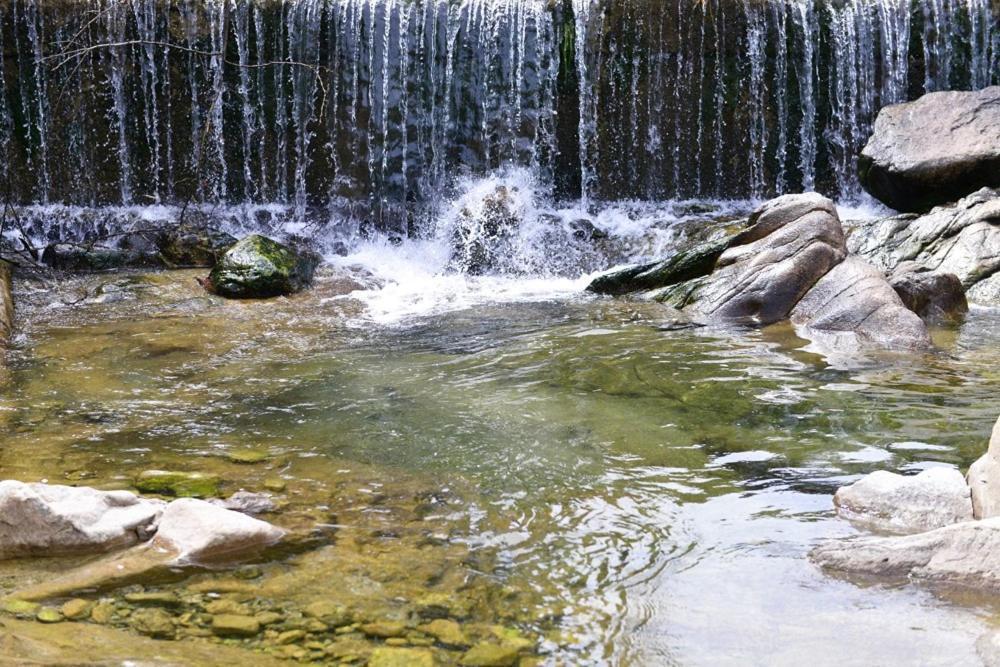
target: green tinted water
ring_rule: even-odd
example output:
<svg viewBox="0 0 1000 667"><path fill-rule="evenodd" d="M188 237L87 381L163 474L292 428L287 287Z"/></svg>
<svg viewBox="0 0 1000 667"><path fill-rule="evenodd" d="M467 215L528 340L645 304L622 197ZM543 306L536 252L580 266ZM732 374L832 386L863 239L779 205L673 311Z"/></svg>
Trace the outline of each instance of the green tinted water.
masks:
<svg viewBox="0 0 1000 667"><path fill-rule="evenodd" d="M974 660L973 641L990 625L991 607L983 601L946 599L912 587L858 585L825 577L804 559L815 540L854 532L832 514L832 492L853 477L880 468L909 472L931 465L966 466L980 455L999 410L994 398L1000 376L1000 312L975 309L961 329L937 332L938 354L826 360L783 326L759 332L661 331L659 306L580 297L527 304L492 304L385 326L362 320L363 308L329 275L310 294L263 303L224 302L201 294L190 273L118 276L20 288L22 330L0 398L3 478L128 488L137 472L152 468L216 472L229 490L259 490L282 478L281 510L267 519L294 529L324 528L325 545L262 567L262 576L249 584L224 572L170 585L188 595L227 594L294 616L314 601L336 600L365 621L410 620L431 595L440 595L472 635L516 631L537 644L536 658L563 664L955 664ZM0 565L5 591L42 579L57 565L24 561ZM320 633L288 655L331 662L333 636ZM239 464L229 455L251 449L264 455L259 463ZM267 638L235 643L249 650L273 650ZM462 652L434 649L441 662L458 660ZM383 641L352 633L369 650Z"/></svg>

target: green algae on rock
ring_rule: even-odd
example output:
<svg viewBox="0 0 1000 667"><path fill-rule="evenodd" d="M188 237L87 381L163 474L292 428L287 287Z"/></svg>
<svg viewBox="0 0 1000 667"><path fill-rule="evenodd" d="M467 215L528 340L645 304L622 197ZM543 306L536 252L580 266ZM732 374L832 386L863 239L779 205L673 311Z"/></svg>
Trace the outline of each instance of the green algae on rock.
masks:
<svg viewBox="0 0 1000 667"><path fill-rule="evenodd" d="M253 234L243 239L227 251L216 264L209 277L210 290L219 295L229 298L265 298L289 294L299 291L309 285L319 260L314 253L297 251L264 236Z"/></svg>
<svg viewBox="0 0 1000 667"><path fill-rule="evenodd" d="M218 496L220 492L220 479L216 476L203 473L155 470L148 470L139 474L135 481L135 486L140 492L160 494L177 497L184 497L205 498Z"/></svg>

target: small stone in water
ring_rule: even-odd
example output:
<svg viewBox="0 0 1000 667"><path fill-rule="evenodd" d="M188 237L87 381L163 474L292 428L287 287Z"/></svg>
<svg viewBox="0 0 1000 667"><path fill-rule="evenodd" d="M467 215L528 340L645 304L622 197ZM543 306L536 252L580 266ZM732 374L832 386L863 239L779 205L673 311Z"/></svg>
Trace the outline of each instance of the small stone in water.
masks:
<svg viewBox="0 0 1000 667"><path fill-rule="evenodd" d="M144 493L156 493L170 496L202 498L219 496L220 479L216 476L207 474L156 470L149 470L140 473L135 483L137 489Z"/></svg>
<svg viewBox="0 0 1000 667"><path fill-rule="evenodd" d="M263 480L263 485L266 490L277 492L281 492L285 490L288 484L282 479L278 477L270 477Z"/></svg>
<svg viewBox="0 0 1000 667"><path fill-rule="evenodd" d="M132 614L129 623L134 630L142 634L157 638L173 638L175 633L173 622L171 616L161 609L157 608L141 609Z"/></svg>
<svg viewBox="0 0 1000 667"><path fill-rule="evenodd" d="M402 648L377 648L372 653L368 663L368 667L433 667L434 663L433 653L426 649Z"/></svg>
<svg viewBox="0 0 1000 667"><path fill-rule="evenodd" d="M40 604L12 598L3 601L3 611L18 616L34 616L39 609Z"/></svg>
<svg viewBox="0 0 1000 667"><path fill-rule="evenodd" d="M336 627L349 624L353 619L352 615L348 609L342 605L329 601L318 601L308 605L304 610L305 615L311 618L317 619L329 625Z"/></svg>
<svg viewBox="0 0 1000 667"><path fill-rule="evenodd" d="M205 610L211 614L228 614L241 615L245 616L250 614L250 608L246 605L230 599L221 599L210 602L205 605Z"/></svg>
<svg viewBox="0 0 1000 667"><path fill-rule="evenodd" d="M92 603L87 600L76 598L68 601L61 606L60 610L64 617L71 620L75 620L87 617L91 612Z"/></svg>
<svg viewBox="0 0 1000 667"><path fill-rule="evenodd" d="M382 621L364 624L360 628L363 633L369 636L381 638L385 638L398 637L404 635L407 629L404 623L391 621Z"/></svg>
<svg viewBox="0 0 1000 667"><path fill-rule="evenodd" d="M107 601L102 601L95 605L91 611L90 617L93 622L100 624L106 624L111 622L115 609L113 604Z"/></svg>
<svg viewBox="0 0 1000 667"><path fill-rule="evenodd" d="M259 578L263 574L261 568L254 566L246 566L236 570L233 574L233 576L239 579L248 580Z"/></svg>
<svg viewBox="0 0 1000 667"><path fill-rule="evenodd" d="M257 635L260 631L260 624L258 620L253 617L249 616L230 614L221 614L213 617L212 622L212 630L217 635L227 637L249 637Z"/></svg>
<svg viewBox="0 0 1000 667"><path fill-rule="evenodd" d="M242 449L232 451L227 454L227 458L234 463L247 464L254 464L266 461L269 457L268 451L257 449Z"/></svg>
<svg viewBox="0 0 1000 667"><path fill-rule="evenodd" d="M510 667L517 662L519 655L519 649L515 646L504 646L486 643L480 643L464 654L459 664L465 667Z"/></svg>
<svg viewBox="0 0 1000 667"><path fill-rule="evenodd" d="M62 622L64 619L62 613L57 609L53 607L43 607L36 613L36 618L39 622L46 623L55 623Z"/></svg>
<svg viewBox="0 0 1000 667"><path fill-rule="evenodd" d="M276 639L276 643L280 645L285 645L294 643L306 637L306 631L299 629L291 630L280 633Z"/></svg>
<svg viewBox="0 0 1000 667"><path fill-rule="evenodd" d="M419 627L420 630L434 637L443 645L457 647L465 647L471 645L458 623L452 620L438 619Z"/></svg>
<svg viewBox="0 0 1000 667"><path fill-rule="evenodd" d="M271 625L282 620L283 616L279 613L267 611L256 614L254 618L263 626Z"/></svg>
<svg viewBox="0 0 1000 667"><path fill-rule="evenodd" d="M176 607L181 605L181 601L174 592L165 591L163 592L139 592L126 594L124 597L126 601L132 604L147 606Z"/></svg>

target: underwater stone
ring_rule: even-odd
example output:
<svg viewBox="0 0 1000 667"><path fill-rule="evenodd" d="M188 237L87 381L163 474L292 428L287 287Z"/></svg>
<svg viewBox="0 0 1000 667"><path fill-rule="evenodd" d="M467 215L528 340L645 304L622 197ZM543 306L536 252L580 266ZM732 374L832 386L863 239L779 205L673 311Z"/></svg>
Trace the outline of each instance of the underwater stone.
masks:
<svg viewBox="0 0 1000 667"><path fill-rule="evenodd" d="M43 623L58 623L65 620L59 609L52 607L41 607L36 614L36 620Z"/></svg>
<svg viewBox="0 0 1000 667"><path fill-rule="evenodd" d="M87 600L79 598L74 598L66 602L60 607L60 611L65 618L72 620L82 619L88 617L92 611L93 603Z"/></svg>
<svg viewBox="0 0 1000 667"><path fill-rule="evenodd" d="M38 603L28 601L14 598L8 598L3 601L2 606L3 611L16 616L33 617L37 612L40 606Z"/></svg>
<svg viewBox="0 0 1000 667"><path fill-rule="evenodd" d="M433 654L429 649L411 648L390 648L380 647L373 650L368 661L368 667L432 667L435 663Z"/></svg>
<svg viewBox="0 0 1000 667"><path fill-rule="evenodd" d="M172 618L168 613L159 608L141 609L133 613L128 620L131 628L140 633L155 638L173 638L175 634L175 629Z"/></svg>
<svg viewBox="0 0 1000 667"><path fill-rule="evenodd" d="M124 599L131 604L146 606L171 607L178 607L182 605L182 602L175 593L168 591L160 592L143 592L129 593L124 596Z"/></svg>
<svg viewBox="0 0 1000 667"><path fill-rule="evenodd" d="M261 627L259 622L253 617L244 615L230 614L219 614L212 617L212 631L217 635L225 637L251 637L259 634Z"/></svg>
<svg viewBox="0 0 1000 667"><path fill-rule="evenodd" d="M459 664L465 667L509 667L517 663L520 651L518 647L493 644L483 642L476 645L462 656Z"/></svg>
<svg viewBox="0 0 1000 667"><path fill-rule="evenodd" d="M375 621L377 622L367 623L360 626L360 630L366 635L385 639L387 638L403 636L406 632L407 628L405 624L401 622L391 621Z"/></svg>
<svg viewBox="0 0 1000 667"><path fill-rule="evenodd" d="M229 298L265 298L289 294L302 290L310 284L319 260L318 256L310 252L295 250L256 233L243 239L227 251L217 263L210 274L207 287L216 294Z"/></svg>
<svg viewBox="0 0 1000 667"><path fill-rule="evenodd" d="M200 473L154 470L150 470L140 473L135 482L136 488L143 493L154 493L183 498L187 497L202 498L217 496L220 490L220 482L217 476Z"/></svg>
<svg viewBox="0 0 1000 667"><path fill-rule="evenodd" d="M436 638L441 644L451 647L465 647L470 645L469 640L458 623L452 620L442 619L437 619L429 623L418 627L419 630Z"/></svg>

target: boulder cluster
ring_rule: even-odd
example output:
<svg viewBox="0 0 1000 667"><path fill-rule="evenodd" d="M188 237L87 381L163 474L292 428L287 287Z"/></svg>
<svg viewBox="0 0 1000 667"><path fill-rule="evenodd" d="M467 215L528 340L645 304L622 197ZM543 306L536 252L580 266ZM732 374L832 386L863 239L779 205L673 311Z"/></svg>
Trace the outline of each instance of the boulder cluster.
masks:
<svg viewBox="0 0 1000 667"><path fill-rule="evenodd" d="M886 107L879 115L872 136L859 161L861 183L876 198L904 213L881 219L842 222L833 202L815 193L782 196L761 206L735 231L651 263L617 269L594 278L587 290L614 296L629 295L661 301L681 312L673 314L692 326L713 323L761 326L789 320L800 334L827 349L867 347L918 349L931 347L927 326L961 318L968 309L968 300L1000 306L1000 189L1000 163L1000 86L976 92L931 93L914 102Z"/></svg>
<svg viewBox="0 0 1000 667"><path fill-rule="evenodd" d="M922 319L907 306L882 271L849 252L843 227L833 202L819 194L786 195L765 203L752 214L741 230L727 238L689 249L657 263L615 271L596 278L587 289L593 292L611 294L637 293L676 308L693 323L723 323L751 326L765 326L789 319L807 337L826 340L841 345L920 349L930 347L930 336Z"/></svg>

